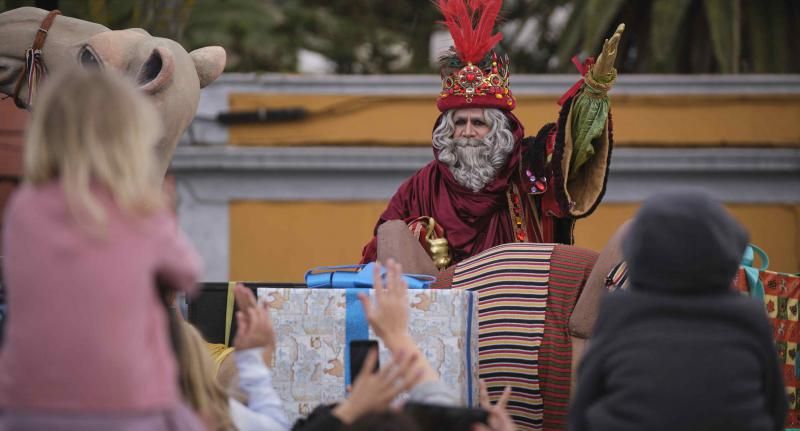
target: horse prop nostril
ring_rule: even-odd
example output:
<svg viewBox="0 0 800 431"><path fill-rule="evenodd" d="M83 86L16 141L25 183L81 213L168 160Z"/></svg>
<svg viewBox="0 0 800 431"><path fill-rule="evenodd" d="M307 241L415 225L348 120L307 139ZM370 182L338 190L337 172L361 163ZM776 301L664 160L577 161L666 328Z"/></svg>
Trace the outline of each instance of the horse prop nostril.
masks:
<svg viewBox="0 0 800 431"><path fill-rule="evenodd" d="M157 78L163 67L163 61L160 53L157 49L153 51L140 70L137 76L137 82L140 86L148 84Z"/></svg>

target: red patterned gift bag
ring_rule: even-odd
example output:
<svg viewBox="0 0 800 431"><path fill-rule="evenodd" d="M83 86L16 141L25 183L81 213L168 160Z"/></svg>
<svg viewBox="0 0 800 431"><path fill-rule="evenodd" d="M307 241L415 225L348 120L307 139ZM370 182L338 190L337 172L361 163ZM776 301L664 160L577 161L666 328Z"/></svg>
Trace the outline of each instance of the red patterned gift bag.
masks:
<svg viewBox="0 0 800 431"><path fill-rule="evenodd" d="M746 253L735 281L736 288L764 301L766 310L773 328L773 334L780 359L784 367L784 377L789 403L789 409L785 425L786 428L800 428L800 378L800 356L797 349L800 342L800 328L798 307L800 298L800 275L768 271L768 256L759 248L750 244ZM754 255L759 255L761 263L757 268L754 264Z"/></svg>

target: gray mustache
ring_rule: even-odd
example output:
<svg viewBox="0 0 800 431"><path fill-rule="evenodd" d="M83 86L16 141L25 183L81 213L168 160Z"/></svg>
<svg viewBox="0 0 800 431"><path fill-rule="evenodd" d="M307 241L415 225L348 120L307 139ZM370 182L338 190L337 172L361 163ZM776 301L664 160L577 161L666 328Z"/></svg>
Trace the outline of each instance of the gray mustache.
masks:
<svg viewBox="0 0 800 431"><path fill-rule="evenodd" d="M487 146L486 142L482 139L478 138L454 138L453 141L456 147L478 147Z"/></svg>

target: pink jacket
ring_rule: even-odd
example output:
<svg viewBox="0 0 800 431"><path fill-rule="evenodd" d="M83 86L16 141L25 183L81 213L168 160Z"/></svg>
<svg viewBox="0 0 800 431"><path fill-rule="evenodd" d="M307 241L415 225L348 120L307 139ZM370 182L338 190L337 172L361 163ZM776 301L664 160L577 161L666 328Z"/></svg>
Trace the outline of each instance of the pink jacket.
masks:
<svg viewBox="0 0 800 431"><path fill-rule="evenodd" d="M23 185L11 199L5 217L2 250L8 313L5 338L0 355L0 410L110 412L143 412L176 407L179 401L176 364L169 341L166 314L159 300L155 285L157 275L175 287L188 292L194 291L200 270L200 259L178 227L173 215L167 211L137 219L124 215L105 192L96 192L107 213L106 238L92 238L77 226L67 208L65 196L59 183L38 187Z"/></svg>

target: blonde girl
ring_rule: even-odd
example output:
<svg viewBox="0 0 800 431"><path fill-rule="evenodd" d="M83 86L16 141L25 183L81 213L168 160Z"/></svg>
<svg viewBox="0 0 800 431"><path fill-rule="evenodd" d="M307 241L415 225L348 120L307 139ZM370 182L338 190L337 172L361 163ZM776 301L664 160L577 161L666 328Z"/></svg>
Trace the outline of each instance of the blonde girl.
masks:
<svg viewBox="0 0 800 431"><path fill-rule="evenodd" d="M73 70L50 77L37 101L24 147L24 182L12 198L5 216L2 251L9 318L0 357L0 429L160 430L203 429L198 419L180 400L175 359L169 344L166 313L155 288L156 283L189 292L194 291L200 268L199 258L179 229L171 211L165 207L159 179L154 176L155 148L161 128L153 106L126 78L102 71Z"/></svg>

